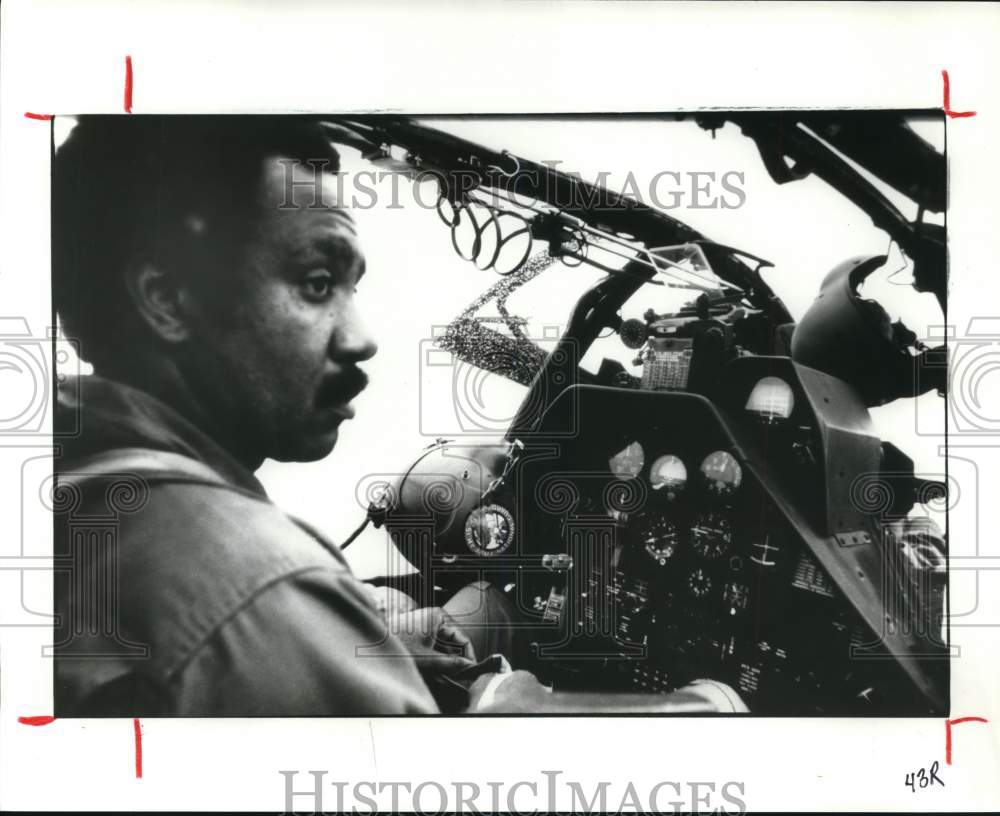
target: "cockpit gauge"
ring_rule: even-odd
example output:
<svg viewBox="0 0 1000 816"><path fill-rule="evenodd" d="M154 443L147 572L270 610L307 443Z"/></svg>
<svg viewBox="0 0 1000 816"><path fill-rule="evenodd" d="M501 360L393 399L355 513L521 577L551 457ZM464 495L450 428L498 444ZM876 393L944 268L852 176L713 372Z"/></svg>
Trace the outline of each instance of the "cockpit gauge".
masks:
<svg viewBox="0 0 1000 816"><path fill-rule="evenodd" d="M747 608L749 597L749 590L746 585L738 582L730 582L725 585L723 589L723 602L729 609L729 614L734 616L743 611Z"/></svg>
<svg viewBox="0 0 1000 816"><path fill-rule="evenodd" d="M742 482L742 469L738 462L730 453L723 451L716 451L707 455L701 464L700 469L701 474L705 481L708 491L712 494L723 497L728 497L734 494Z"/></svg>
<svg viewBox="0 0 1000 816"><path fill-rule="evenodd" d="M787 419L791 416L795 401L793 392L790 386L780 378L772 376L762 378L756 383L751 392L745 405L745 409L766 424L775 424Z"/></svg>
<svg viewBox="0 0 1000 816"><path fill-rule="evenodd" d="M706 596L711 590L712 586L712 582L711 578L706 570L698 568L691 573L688 577L688 587L692 595L698 598Z"/></svg>
<svg viewBox="0 0 1000 816"><path fill-rule="evenodd" d="M714 560L722 556L731 548L733 536L731 524L724 513L710 511L701 513L696 517L690 531L692 546L696 553L703 557Z"/></svg>
<svg viewBox="0 0 1000 816"><path fill-rule="evenodd" d="M619 335L622 341L627 348L635 350L640 349L646 342L649 331L647 323L644 320L633 319L624 320L618 330Z"/></svg>
<svg viewBox="0 0 1000 816"><path fill-rule="evenodd" d="M479 556L490 557L502 554L509 548L513 540L515 527L512 515L504 506L494 504L476 508L467 517L464 531L466 543L470 551Z"/></svg>
<svg viewBox="0 0 1000 816"><path fill-rule="evenodd" d="M645 463L645 454L642 446L638 441L634 441L612 456L608 462L609 468L614 475L622 479L631 479L639 475Z"/></svg>
<svg viewBox="0 0 1000 816"><path fill-rule="evenodd" d="M650 557L659 564L663 565L675 554L679 539L677 527L671 520L660 514L643 520L639 531L639 539Z"/></svg>
<svg viewBox="0 0 1000 816"><path fill-rule="evenodd" d="M654 491L658 491L672 499L684 489L687 481L687 470L682 460L676 456L668 454L658 457L653 463L650 470L650 484Z"/></svg>

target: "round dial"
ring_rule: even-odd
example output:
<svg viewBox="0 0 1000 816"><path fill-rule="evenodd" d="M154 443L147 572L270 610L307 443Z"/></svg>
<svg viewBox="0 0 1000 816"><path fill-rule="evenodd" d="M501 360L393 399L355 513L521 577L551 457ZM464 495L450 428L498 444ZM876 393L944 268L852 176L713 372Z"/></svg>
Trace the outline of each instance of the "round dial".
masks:
<svg viewBox="0 0 1000 816"><path fill-rule="evenodd" d="M638 441L634 441L609 458L609 468L613 474L619 478L626 479L635 478L641 472L645 462L644 449Z"/></svg>
<svg viewBox="0 0 1000 816"><path fill-rule="evenodd" d="M678 533L676 525L665 516L656 516L644 523L640 530L640 539L650 557L662 565L676 553L678 542Z"/></svg>
<svg viewBox="0 0 1000 816"><path fill-rule="evenodd" d="M691 593L696 597L701 598L707 595L711 591L712 585L712 580L705 570L698 568L691 573L688 577L688 587Z"/></svg>
<svg viewBox="0 0 1000 816"><path fill-rule="evenodd" d="M726 515L718 512L703 512L697 516L691 528L691 536L692 546L697 553L705 558L714 559L721 557L729 550L732 544L732 527Z"/></svg>
<svg viewBox="0 0 1000 816"><path fill-rule="evenodd" d="M730 453L723 451L715 451L707 456L701 464L700 471L706 482L707 489L713 494L726 497L733 495L742 482L742 470L738 462Z"/></svg>
<svg viewBox="0 0 1000 816"><path fill-rule="evenodd" d="M641 348L646 342L648 334L648 327L645 321L632 318L623 321L618 330L619 335L622 341L627 348L636 350Z"/></svg>
<svg viewBox="0 0 1000 816"><path fill-rule="evenodd" d="M682 460L676 456L668 454L658 457L653 463L650 470L650 483L654 491L660 491L669 498L674 498L685 486L687 479L687 473L686 468Z"/></svg>
<svg viewBox="0 0 1000 816"><path fill-rule="evenodd" d="M514 521L510 512L502 506L494 504L474 509L467 518L464 531L466 543L471 552L481 556L490 557L501 554L508 549L514 539Z"/></svg>

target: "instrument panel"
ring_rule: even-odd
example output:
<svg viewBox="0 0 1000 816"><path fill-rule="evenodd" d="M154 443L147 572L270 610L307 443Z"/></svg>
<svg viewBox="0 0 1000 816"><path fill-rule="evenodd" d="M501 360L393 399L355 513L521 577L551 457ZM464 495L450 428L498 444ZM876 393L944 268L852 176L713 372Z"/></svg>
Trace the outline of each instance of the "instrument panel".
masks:
<svg viewBox="0 0 1000 816"><path fill-rule="evenodd" d="M595 659L605 661L604 681L610 686L664 692L700 677L718 678L736 688L756 713L786 711L796 698L807 713L825 713L875 685L849 660L850 647L870 639L826 574L775 512L733 452L720 449L682 455L632 441L609 456L607 478L582 487L576 516L564 526L565 543L576 568L586 572L585 589L574 596L573 581L549 594L548 621L562 619L567 628L589 633L576 639L568 653L582 660L581 680L593 684ZM624 512L616 507L614 484L644 483L643 499ZM572 683L572 669L558 681ZM595 520L603 512L609 521L605 526ZM558 661L564 671L572 659ZM606 550L606 556L594 555L594 550Z"/></svg>
<svg viewBox="0 0 1000 816"><path fill-rule="evenodd" d="M699 395L627 392L628 411L610 389L594 388L575 408L581 427L594 430L577 437L559 462L539 465L542 483L558 474L575 498L561 505L557 527L532 519L531 538L552 550L555 539L573 567L562 575L546 576L534 591L543 620L558 624L558 634L535 642L536 673L563 687L667 691L699 678L718 678L738 691L755 714L862 714L875 705L882 711L909 698L889 659L858 660L858 649L885 656L881 643L826 571L763 483L718 409ZM805 492L816 486L790 470L779 475ZM781 454L768 458L785 472L795 461ZM762 422L751 416L751 434L761 434Z"/></svg>

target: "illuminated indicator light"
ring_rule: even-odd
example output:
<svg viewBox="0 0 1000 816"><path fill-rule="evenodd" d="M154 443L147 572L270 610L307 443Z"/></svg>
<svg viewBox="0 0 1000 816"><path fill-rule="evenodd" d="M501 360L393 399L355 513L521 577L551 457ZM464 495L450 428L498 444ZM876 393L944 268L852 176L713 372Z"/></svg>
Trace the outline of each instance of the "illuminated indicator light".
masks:
<svg viewBox="0 0 1000 816"><path fill-rule="evenodd" d="M662 489L671 497L684 488L687 480L687 471L683 461L676 456L667 454L657 458L651 467L650 474L650 483L653 489L658 491Z"/></svg>
<svg viewBox="0 0 1000 816"><path fill-rule="evenodd" d="M614 475L623 479L635 478L641 472L645 462L645 456L643 448L639 442L635 441L628 445L609 459L609 468Z"/></svg>
<svg viewBox="0 0 1000 816"><path fill-rule="evenodd" d="M705 458L700 467L700 471L705 480L709 492L718 496L727 497L732 495L742 482L742 470L739 464L732 455L724 451L715 451Z"/></svg>
<svg viewBox="0 0 1000 816"><path fill-rule="evenodd" d="M756 383L751 392L745 406L746 410L757 415L763 420L769 423L773 423L790 418L794 405L794 397L791 387L779 377L768 376L763 378Z"/></svg>

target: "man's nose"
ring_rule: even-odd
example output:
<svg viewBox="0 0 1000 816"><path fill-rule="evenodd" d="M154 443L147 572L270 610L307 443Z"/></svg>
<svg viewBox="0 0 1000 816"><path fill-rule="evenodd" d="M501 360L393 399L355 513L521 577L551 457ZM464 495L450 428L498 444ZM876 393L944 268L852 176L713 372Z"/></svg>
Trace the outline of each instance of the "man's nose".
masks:
<svg viewBox="0 0 1000 816"><path fill-rule="evenodd" d="M358 311L354 306L348 306L340 316L331 339L330 355L333 359L346 361L359 362L370 359L376 354L378 347L374 338L370 333Z"/></svg>

